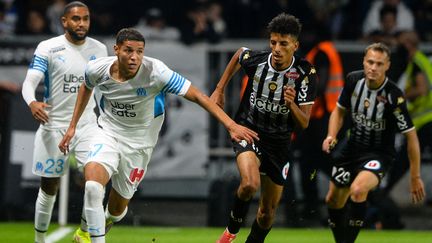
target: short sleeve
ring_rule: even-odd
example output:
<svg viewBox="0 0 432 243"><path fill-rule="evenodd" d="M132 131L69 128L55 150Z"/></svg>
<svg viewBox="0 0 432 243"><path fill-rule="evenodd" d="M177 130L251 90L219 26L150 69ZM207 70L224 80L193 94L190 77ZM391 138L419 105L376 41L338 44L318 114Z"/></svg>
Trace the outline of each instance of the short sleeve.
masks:
<svg viewBox="0 0 432 243"><path fill-rule="evenodd" d="M308 105L313 104L316 97L317 89L317 77L316 70L312 65L309 70L309 73L305 76L301 82L300 88L299 89L297 93L297 100L299 105Z"/></svg>
<svg viewBox="0 0 432 243"><path fill-rule="evenodd" d="M351 96L353 92L357 81L353 75L351 73L347 75L346 80L346 81L339 97L337 104L340 107L344 109L348 109L350 106L350 104Z"/></svg>
<svg viewBox="0 0 432 243"><path fill-rule="evenodd" d="M390 104L392 108L392 112L395 118L396 124L399 132L404 133L414 128L414 126L411 118L408 111L407 106L406 100L403 95L402 91L398 90L394 90L396 91L389 93L389 98Z"/></svg>
<svg viewBox="0 0 432 243"><path fill-rule="evenodd" d="M160 62L157 66L158 72L156 72L157 77L152 77L154 78L158 81L162 83L162 87L163 87L161 91L164 93L169 93L181 96L184 96L187 92L191 84L191 82L178 73L173 71L167 67L164 63Z"/></svg>
<svg viewBox="0 0 432 243"><path fill-rule="evenodd" d="M84 83L88 88L92 89L97 85L97 81L96 80L97 74L94 67L94 61L90 61L87 65L86 67L85 74L85 81Z"/></svg>

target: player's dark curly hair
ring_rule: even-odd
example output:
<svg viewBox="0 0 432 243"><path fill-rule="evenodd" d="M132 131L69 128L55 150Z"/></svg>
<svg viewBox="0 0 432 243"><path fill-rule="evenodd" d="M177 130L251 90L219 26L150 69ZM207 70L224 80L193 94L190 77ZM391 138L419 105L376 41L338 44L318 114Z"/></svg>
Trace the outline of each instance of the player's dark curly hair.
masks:
<svg viewBox="0 0 432 243"><path fill-rule="evenodd" d="M284 13L281 13L272 19L269 23L267 27L267 31L270 33L274 33L287 34L292 36L296 38L298 38L299 35L301 31L302 26L299 20L299 19L292 15Z"/></svg>
<svg viewBox="0 0 432 243"><path fill-rule="evenodd" d="M116 43L117 45L122 44L126 41L136 41L143 42L145 45L145 39L141 33L135 29L131 28L122 28L117 34L116 39Z"/></svg>

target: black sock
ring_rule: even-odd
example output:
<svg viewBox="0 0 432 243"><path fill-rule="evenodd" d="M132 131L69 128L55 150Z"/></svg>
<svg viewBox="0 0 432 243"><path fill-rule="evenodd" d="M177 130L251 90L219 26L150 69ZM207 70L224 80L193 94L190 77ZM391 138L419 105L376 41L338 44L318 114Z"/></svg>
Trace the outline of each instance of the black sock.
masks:
<svg viewBox="0 0 432 243"><path fill-rule="evenodd" d="M345 237L345 215L346 210L344 206L343 208L339 209L334 209L328 208L329 218L328 223L329 221L329 226L331 229L336 243L344 243Z"/></svg>
<svg viewBox="0 0 432 243"><path fill-rule="evenodd" d="M263 243L265 238L270 231L271 230L271 226L269 229L262 229L258 224L257 220L256 218L251 228L250 234L249 234L247 239L245 243Z"/></svg>
<svg viewBox="0 0 432 243"><path fill-rule="evenodd" d="M346 243L354 243L358 235L360 230L362 227L364 223L365 213L366 215L367 201L358 203L354 202L351 201L351 207L348 214L348 224L346 232Z"/></svg>
<svg viewBox="0 0 432 243"><path fill-rule="evenodd" d="M238 233L242 224L244 223L245 217L248 211L250 202L252 200L245 201L241 200L236 194L234 198L234 204L232 209L230 213L229 220L228 229L230 233L234 234Z"/></svg>

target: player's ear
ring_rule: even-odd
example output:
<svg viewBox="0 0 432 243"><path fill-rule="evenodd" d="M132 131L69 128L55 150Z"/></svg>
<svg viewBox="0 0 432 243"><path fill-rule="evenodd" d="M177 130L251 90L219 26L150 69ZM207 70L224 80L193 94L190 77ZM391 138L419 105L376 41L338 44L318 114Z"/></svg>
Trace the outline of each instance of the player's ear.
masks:
<svg viewBox="0 0 432 243"><path fill-rule="evenodd" d="M118 45L114 45L113 47L115 55L118 55L119 47Z"/></svg>
<svg viewBox="0 0 432 243"><path fill-rule="evenodd" d="M65 30L67 26L67 20L65 16L62 16L61 19L62 25Z"/></svg>

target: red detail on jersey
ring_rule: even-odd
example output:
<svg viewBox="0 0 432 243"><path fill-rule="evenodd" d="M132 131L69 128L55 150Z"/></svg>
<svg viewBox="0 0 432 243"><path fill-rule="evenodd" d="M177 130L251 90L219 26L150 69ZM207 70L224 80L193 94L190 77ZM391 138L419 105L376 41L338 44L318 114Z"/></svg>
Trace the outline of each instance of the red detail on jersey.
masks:
<svg viewBox="0 0 432 243"><path fill-rule="evenodd" d="M288 72L284 75L288 78L291 79L295 79L299 78L300 75L296 72Z"/></svg>
<svg viewBox="0 0 432 243"><path fill-rule="evenodd" d="M136 181L139 182L143 178L144 174L144 169L135 168L131 171L130 176L130 178L129 178L132 183Z"/></svg>

